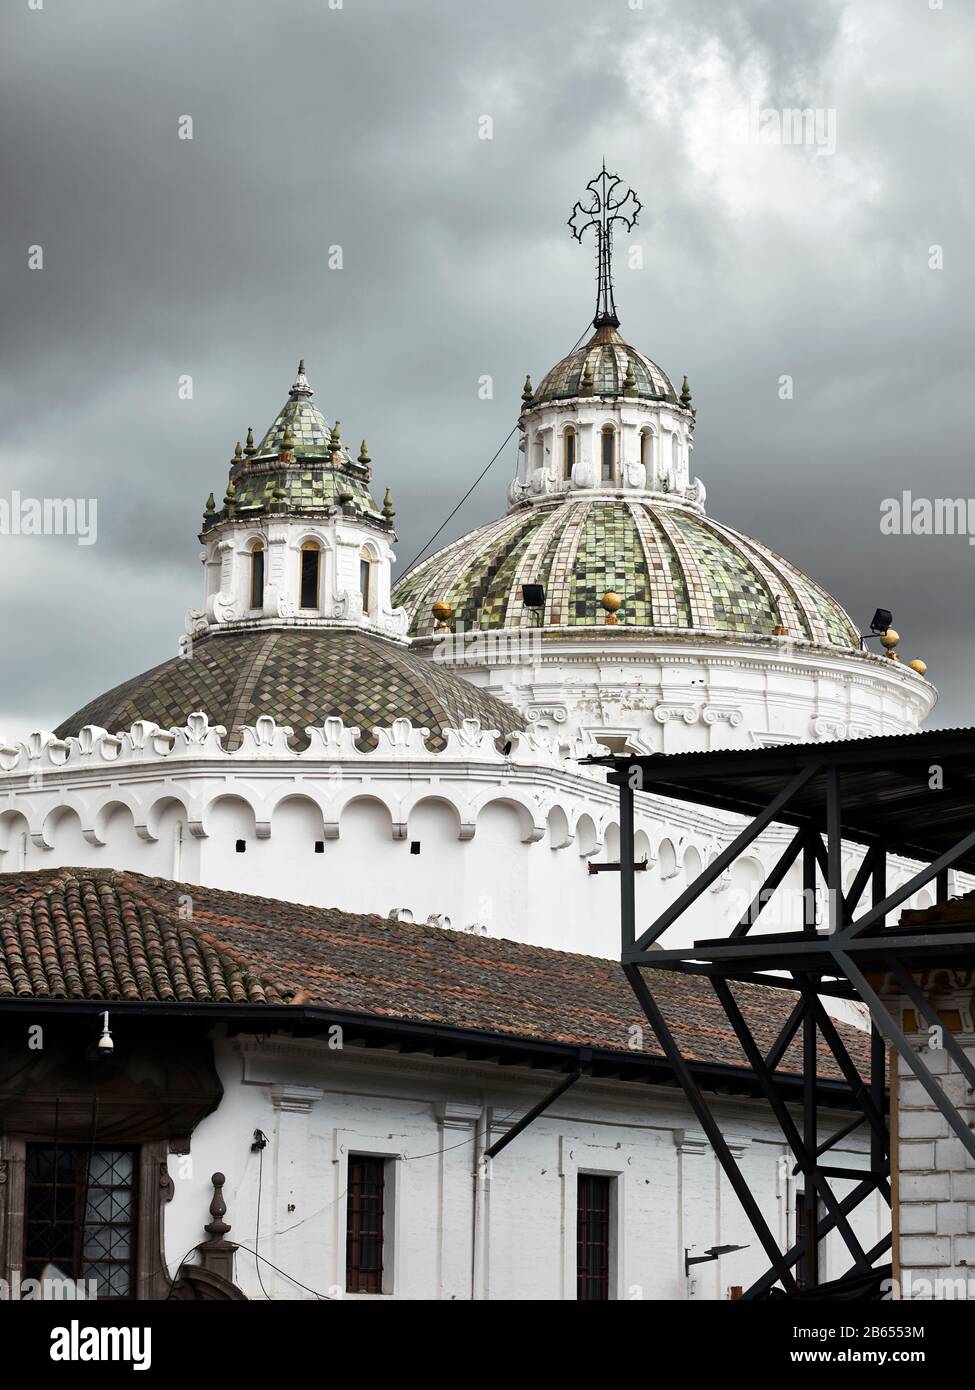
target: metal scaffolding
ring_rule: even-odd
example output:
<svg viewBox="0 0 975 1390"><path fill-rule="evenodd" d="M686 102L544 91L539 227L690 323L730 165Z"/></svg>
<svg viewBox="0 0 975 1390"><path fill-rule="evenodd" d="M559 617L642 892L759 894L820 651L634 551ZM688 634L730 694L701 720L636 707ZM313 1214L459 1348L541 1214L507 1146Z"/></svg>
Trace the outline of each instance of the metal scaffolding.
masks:
<svg viewBox="0 0 975 1390"><path fill-rule="evenodd" d="M788 1297L820 1284L817 1252L824 1237L836 1229L850 1255L849 1288L872 1289L868 1275L891 1247L891 1236L864 1250L849 1215L875 1191L891 1203L886 1074L887 1043L904 1061L974 1159L975 1136L882 997L881 978L910 1000L919 1017L943 1029L943 1046L969 1084L975 1086L974 1064L915 983L914 972L939 967L970 968L975 962L975 900L970 924L887 925L889 916L932 880L939 902L948 899L950 870L975 870L975 729L834 743L652 756L610 755L587 760L607 767L620 796L621 964L657 1039L769 1259L769 1268L742 1296L756 1300L778 1286ZM708 979L791 1151L805 1187L804 1225L792 1247L782 1251L654 995L653 976L658 970L700 975ZM638 933L635 908L634 799L640 792L728 811L746 819L730 843L650 926ZM773 823L792 827L795 833L730 934L667 950L656 943ZM735 997L735 981L792 991L795 1005L770 1050L760 1048ZM824 1044L847 1084L857 1117L824 1139L818 1135L819 1045ZM826 995L861 1000L871 1011L869 1065L858 1064L821 1002ZM762 931L762 915L794 864L802 874L802 925L798 930ZM869 1167L861 1168L828 1162L832 1148L864 1124L870 1130ZM905 856L922 866L908 881L891 891L886 880L890 855ZM801 1054L802 1104L785 1091L783 1062L797 1050ZM863 846L864 854L851 885L844 891L841 860L843 843ZM817 887L825 887L825 922L817 922ZM834 1187L839 1180L856 1184L842 1197ZM870 906L860 907L869 886Z"/></svg>

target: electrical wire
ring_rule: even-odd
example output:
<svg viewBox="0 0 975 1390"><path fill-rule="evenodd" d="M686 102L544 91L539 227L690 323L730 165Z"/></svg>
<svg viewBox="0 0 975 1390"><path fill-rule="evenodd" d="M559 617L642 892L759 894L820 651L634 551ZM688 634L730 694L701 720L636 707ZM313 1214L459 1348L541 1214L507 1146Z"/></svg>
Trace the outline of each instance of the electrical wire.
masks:
<svg viewBox="0 0 975 1390"><path fill-rule="evenodd" d="M420 559L429 549L470 496L501 454L518 429L517 422L506 437L488 463L438 528L417 553L403 572L397 577L397 585L410 574ZM571 356L580 345L590 330L591 324L587 324L582 334L578 338L567 356Z"/></svg>
<svg viewBox="0 0 975 1390"><path fill-rule="evenodd" d="M263 1143L259 1153L259 1165L256 1222L255 1239L255 1246L259 1246L260 1240L260 1221L263 1173L263 1156L264 1150ZM263 1282L259 1265L256 1265L256 1271L261 1290L267 1300L271 1301L270 1296L267 1292Z"/></svg>

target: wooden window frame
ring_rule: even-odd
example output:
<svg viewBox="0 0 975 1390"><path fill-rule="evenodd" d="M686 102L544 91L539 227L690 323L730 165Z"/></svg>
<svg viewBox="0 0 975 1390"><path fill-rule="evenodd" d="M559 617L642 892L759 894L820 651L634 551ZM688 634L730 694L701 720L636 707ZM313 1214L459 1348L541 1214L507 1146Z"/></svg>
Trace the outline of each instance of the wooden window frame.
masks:
<svg viewBox="0 0 975 1390"><path fill-rule="evenodd" d="M49 1264L57 1265L73 1281L86 1281L86 1267L98 1264L125 1265L128 1288L126 1294L101 1294L99 1301L130 1301L134 1297L138 1275L139 1217L139 1181L140 1159L138 1146L76 1143L57 1145L49 1141L26 1145L25 1200L25 1216L23 1224L23 1266L26 1278L39 1278L43 1268ZM95 1155L124 1154L131 1159L131 1180L124 1187L130 1193L128 1222L85 1222L86 1208L94 1193L108 1191L120 1185L90 1184L87 1175L89 1162ZM65 1268L64 1254L46 1257L39 1252L29 1256L31 1197L36 1188L50 1190L55 1209L62 1205L64 1194L70 1192L71 1218L55 1224L69 1226L72 1245L69 1268ZM88 1228L105 1225L124 1226L129 1234L130 1248L128 1260L86 1258L84 1252L86 1223ZM33 1179L31 1175L32 1156L44 1151L57 1158L50 1183ZM73 1156L72 1177L59 1176L57 1170L65 1153Z"/></svg>
<svg viewBox="0 0 975 1390"><path fill-rule="evenodd" d="M615 1178L609 1174L578 1172L576 1180L576 1213L577 1223L576 1246L576 1292L578 1301L609 1301L611 1280L613 1211L615 1196ZM602 1225L598 1241L591 1239L591 1228L600 1218ZM604 1202L601 1212L596 1209L592 1198L598 1193L604 1195ZM600 1258L594 1262L593 1256L597 1251Z"/></svg>
<svg viewBox="0 0 975 1390"><path fill-rule="evenodd" d="M167 1298L171 1286L166 1262L164 1242L164 1216L166 1204L172 1199L174 1184L168 1172L168 1141L155 1139L141 1142L134 1138L110 1144L96 1142L95 1148L133 1149L137 1155L134 1290L131 1298L138 1300L155 1300ZM30 1144L53 1148L53 1135L49 1132L0 1135L0 1275L11 1287L17 1281L23 1284L27 1183L27 1149ZM74 1139L64 1147L84 1147L84 1140Z"/></svg>
<svg viewBox="0 0 975 1390"><path fill-rule="evenodd" d="M388 1156L356 1152L348 1155L346 1206L346 1242L345 1283L347 1294L383 1294L387 1262L387 1193L389 1185L387 1175L390 1160ZM370 1224L365 1234L366 1238L378 1243L379 1263L372 1262L364 1265L362 1261L363 1221L364 1216L363 1201L377 1201L379 1210L368 1214ZM362 1191L364 1184L361 1174L368 1166L378 1178L378 1195L374 1198Z"/></svg>

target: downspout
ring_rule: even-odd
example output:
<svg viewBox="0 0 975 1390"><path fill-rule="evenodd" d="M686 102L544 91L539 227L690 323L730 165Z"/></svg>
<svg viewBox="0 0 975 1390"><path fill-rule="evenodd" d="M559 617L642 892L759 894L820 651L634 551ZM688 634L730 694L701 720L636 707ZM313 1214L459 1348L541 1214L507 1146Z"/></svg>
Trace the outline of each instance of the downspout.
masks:
<svg viewBox="0 0 975 1390"><path fill-rule="evenodd" d="M475 1124L473 1152L471 1293L471 1301L480 1301L485 1295L482 1248L486 1238L486 1201L489 1178L488 1174L491 1162L485 1155L488 1135L487 1106L485 1102Z"/></svg>

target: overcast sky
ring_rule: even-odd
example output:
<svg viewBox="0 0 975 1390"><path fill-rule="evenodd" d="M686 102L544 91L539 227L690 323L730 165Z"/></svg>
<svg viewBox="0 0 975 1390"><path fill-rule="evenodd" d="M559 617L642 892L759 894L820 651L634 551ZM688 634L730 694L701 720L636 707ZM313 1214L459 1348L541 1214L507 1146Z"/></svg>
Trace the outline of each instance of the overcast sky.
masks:
<svg viewBox="0 0 975 1390"><path fill-rule="evenodd" d="M200 605L199 518L208 491L221 495L235 440L267 429L304 355L317 403L350 442L368 438L378 487L393 486L402 565L414 557L514 424L526 371L538 378L576 342L592 315L592 251L571 241L564 222L602 158L639 192L645 211L626 247L643 247L643 270L618 265L617 300L625 336L678 380L687 372L699 414L693 469L707 484L709 513L759 538L813 574L865 625L878 605L892 608L905 659L922 655L943 695L932 723L975 724L970 603L975 552L964 536L882 536L880 503L889 496L969 497L972 483L973 7L958 0L789 0L489 0L262 0L3 0L0 51L3 331L0 340L0 496L97 498L98 543L80 547L72 537L0 537L0 732L50 727L95 694L175 653L185 610ZM742 114L798 107L821 112L820 141L796 146L757 140ZM437 544L500 513L515 460L512 444ZM478 399L481 376L494 378L494 400ZM178 399L180 376L193 377L193 400ZM342 246L343 268L329 269L329 246ZM783 375L794 378L794 399L779 398ZM29 248L41 246L44 267L29 269ZM177 138L188 114L193 140Z"/></svg>

